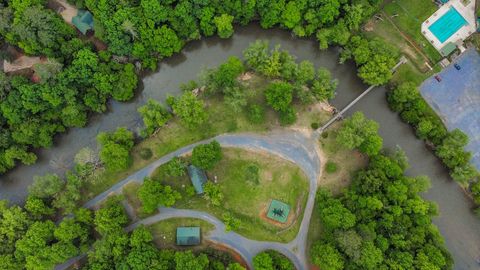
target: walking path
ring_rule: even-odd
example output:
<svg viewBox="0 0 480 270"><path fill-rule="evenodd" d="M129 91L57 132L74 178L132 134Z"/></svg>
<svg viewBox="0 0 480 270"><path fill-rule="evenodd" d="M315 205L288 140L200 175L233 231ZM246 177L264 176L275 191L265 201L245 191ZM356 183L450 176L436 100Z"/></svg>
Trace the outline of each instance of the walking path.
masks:
<svg viewBox="0 0 480 270"><path fill-rule="evenodd" d="M372 90L377 86L373 85L363 92L356 98L352 101L344 108L339 112L332 117L328 122L314 132L314 137L317 138L332 124L339 119L342 118L345 113ZM407 58L406 57L402 55L398 63L392 68L392 72L394 72L403 64L407 62Z"/></svg>
<svg viewBox="0 0 480 270"><path fill-rule="evenodd" d="M225 134L184 147L161 158L116 184L84 205L87 208L96 209L109 196L115 194L121 194L124 186L129 183L136 182L141 184L145 177L149 176L160 166L175 157L189 153L197 145L207 143L215 139L224 147L233 147L256 151L262 151L279 156L294 163L302 169L309 179L309 194L302 221L299 231L295 239L288 243L250 240L234 232L225 232L225 225L215 217L204 212L183 209L167 208L160 208L159 214L144 219L130 225L127 229L129 231L141 225L149 225L169 218L180 217L198 218L212 223L216 228L206 237L210 240L227 246L242 256L251 269L253 257L261 251L269 249L278 251L288 257L299 270L309 269L306 253L308 231L317 188L317 181L320 177L321 165L316 144L314 139L299 132L282 130L278 132L273 132L265 136L247 133L241 134ZM75 262L75 258L55 268L59 270L65 269Z"/></svg>

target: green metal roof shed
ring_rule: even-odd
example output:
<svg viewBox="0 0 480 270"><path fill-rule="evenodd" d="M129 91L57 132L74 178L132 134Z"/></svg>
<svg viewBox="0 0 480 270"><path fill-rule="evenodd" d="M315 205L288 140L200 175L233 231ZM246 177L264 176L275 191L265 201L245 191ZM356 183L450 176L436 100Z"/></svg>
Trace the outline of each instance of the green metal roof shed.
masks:
<svg viewBox="0 0 480 270"><path fill-rule="evenodd" d="M288 216L290 211L290 206L287 204L283 202L276 200L272 200L267 213L267 217L273 220L282 223L284 223L288 220Z"/></svg>
<svg viewBox="0 0 480 270"><path fill-rule="evenodd" d="M79 10L76 16L72 18L72 22L82 34L86 34L88 30L92 30L93 28L93 18L92 14L88 11L84 10Z"/></svg>
<svg viewBox="0 0 480 270"><path fill-rule="evenodd" d="M450 42L445 45L445 46L441 48L440 53L443 54L441 55L446 57L448 56L454 51L455 51L457 47L454 43Z"/></svg>
<svg viewBox="0 0 480 270"><path fill-rule="evenodd" d="M188 173L192 183L194 187L197 194L203 194L203 187L204 185L207 181L207 177L204 171L197 167L193 165L189 165L187 169L188 169Z"/></svg>
<svg viewBox="0 0 480 270"><path fill-rule="evenodd" d="M176 244L180 246L186 246L199 245L201 240L200 227L179 227L177 228L176 237Z"/></svg>

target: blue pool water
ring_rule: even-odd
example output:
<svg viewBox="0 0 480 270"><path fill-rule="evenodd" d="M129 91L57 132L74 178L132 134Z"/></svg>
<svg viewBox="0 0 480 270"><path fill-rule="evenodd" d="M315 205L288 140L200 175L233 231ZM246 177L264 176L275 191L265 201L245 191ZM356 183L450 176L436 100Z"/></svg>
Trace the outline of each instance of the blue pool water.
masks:
<svg viewBox="0 0 480 270"><path fill-rule="evenodd" d="M448 12L447 12L430 26L429 29L441 43L445 42L448 39L462 27L468 23L458 11L452 6Z"/></svg>

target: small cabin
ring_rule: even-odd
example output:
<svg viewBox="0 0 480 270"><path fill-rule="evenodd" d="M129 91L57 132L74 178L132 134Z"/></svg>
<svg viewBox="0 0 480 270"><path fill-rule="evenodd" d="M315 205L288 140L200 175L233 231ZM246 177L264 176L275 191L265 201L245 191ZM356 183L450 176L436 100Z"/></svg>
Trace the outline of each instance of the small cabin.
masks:
<svg viewBox="0 0 480 270"><path fill-rule="evenodd" d="M201 169L193 165L189 165L187 169L191 181L197 194L203 194L204 190L203 189L204 184L207 182L207 177L205 172Z"/></svg>
<svg viewBox="0 0 480 270"><path fill-rule="evenodd" d="M188 246L199 245L201 241L201 234L200 227L178 227L176 233L176 244L179 246Z"/></svg>
<svg viewBox="0 0 480 270"><path fill-rule="evenodd" d="M94 23L92 14L88 11L84 10L79 10L76 16L72 18L72 23L81 33L85 35L89 30L93 30Z"/></svg>

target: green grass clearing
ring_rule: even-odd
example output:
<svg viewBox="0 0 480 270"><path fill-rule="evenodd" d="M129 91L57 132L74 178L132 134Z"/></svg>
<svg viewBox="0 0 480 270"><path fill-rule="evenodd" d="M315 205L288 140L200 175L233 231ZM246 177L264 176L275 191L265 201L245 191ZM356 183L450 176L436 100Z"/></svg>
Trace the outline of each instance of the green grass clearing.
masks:
<svg viewBox="0 0 480 270"><path fill-rule="evenodd" d="M390 17L401 31L406 34L417 44L433 63L435 63L441 59L441 55L437 51L421 33L421 24L437 10L438 8L433 1L403 0L397 0L386 4L383 10Z"/></svg>
<svg viewBox="0 0 480 270"><path fill-rule="evenodd" d="M223 133L246 132L253 132L261 134L280 127L279 124L278 116L272 109L268 108L265 102L263 91L270 80L254 74L250 80L242 82L247 88L247 93L249 104L257 104L265 108L265 121L261 124L253 124L248 121L246 110L240 113L234 112L230 107L225 105L222 98L216 96L205 99L206 107L209 116L207 122L196 129L192 130L182 126L177 118L172 119L166 126L162 127L156 135L145 139L134 147L132 151L133 163L131 167L123 172L114 173L98 170L96 177L92 177L86 184L83 197L86 200L90 199L107 189L118 181L127 177L134 172L146 166L154 160L159 158L182 147L204 139L210 138ZM310 124L315 121L324 121L331 115L316 105L307 106L295 104L298 118L295 127L303 126L310 129ZM153 152L153 156L148 160L141 159L140 152L143 148L150 148Z"/></svg>
<svg viewBox="0 0 480 270"><path fill-rule="evenodd" d="M259 240L269 240L287 242L293 239L298 231L308 193L308 180L301 170L292 163L277 157L261 153L231 148L223 148L224 157L215 168L207 173L211 181L216 178L224 196L224 200L221 206L214 206L210 204L201 196L188 197L185 193L185 187L191 185L189 178L177 178L173 183L164 178L163 183L179 188L183 198L174 206L178 208L201 210L212 214L221 220L223 213L228 212L241 221L241 225L237 232L248 238ZM289 225L295 216L298 220L290 227L278 226L268 221L264 216L271 199L277 199L291 205L291 212L288 223ZM249 173L252 164L259 168L258 179L258 184L246 177ZM298 206L302 207L299 214L297 210Z"/></svg>
<svg viewBox="0 0 480 270"><path fill-rule="evenodd" d="M200 219L188 218L173 218L161 221L147 227L152 233L154 237L154 243L160 248L179 248L176 245L176 227L191 227L193 226L202 228L201 229L202 244L197 247L205 247L204 238L209 232L215 228L212 224Z"/></svg>
<svg viewBox="0 0 480 270"><path fill-rule="evenodd" d="M341 123L337 122L320 137L320 146L328 162L332 162L336 164L337 168L335 172L331 173L327 173L325 164L324 164L319 186L320 187L326 188L332 191L332 193L337 194L350 184L352 178L355 172L367 165L368 161L365 155L357 151L349 150L336 142L336 133Z"/></svg>

